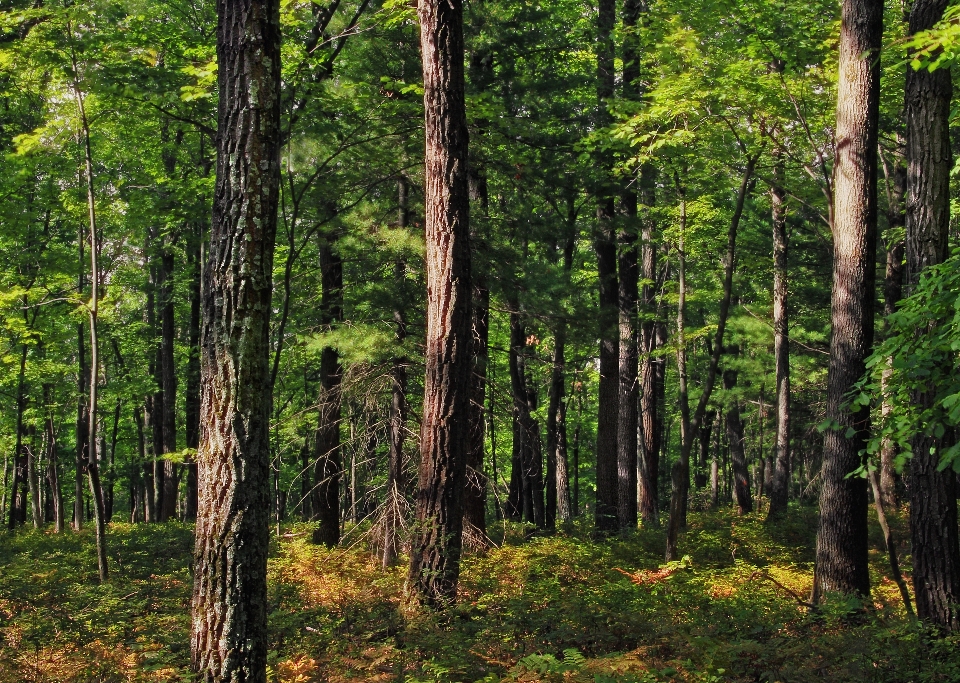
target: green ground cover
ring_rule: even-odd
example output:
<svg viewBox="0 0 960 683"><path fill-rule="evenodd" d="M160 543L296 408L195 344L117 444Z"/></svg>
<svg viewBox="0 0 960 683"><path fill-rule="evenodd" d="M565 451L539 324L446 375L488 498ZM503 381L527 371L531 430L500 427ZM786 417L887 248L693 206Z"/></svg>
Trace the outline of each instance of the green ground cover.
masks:
<svg viewBox="0 0 960 683"><path fill-rule="evenodd" d="M730 512L694 513L682 545L685 561L662 566L663 532L645 531L596 544L578 526L552 536L528 536L520 525L496 525L492 530L499 547L465 558L459 606L440 614L428 614L403 604L403 567L382 570L359 539L351 548L328 551L307 542L306 527L291 525L275 543L270 564L270 676L276 682L349 681L582 681L586 682L723 681L960 681L960 649L956 639L937 639L908 622L895 586L888 578L878 529L871 538L874 601L863 609L851 601L829 600L815 615L798 603L811 586L815 511L794 507L786 522L768 527L758 514L739 518ZM28 531L0 537L0 681L187 681L189 677L189 621L191 526L175 524L110 526L111 581L103 586L96 583L96 562L90 532L62 534ZM904 539L904 519L893 519Z"/></svg>

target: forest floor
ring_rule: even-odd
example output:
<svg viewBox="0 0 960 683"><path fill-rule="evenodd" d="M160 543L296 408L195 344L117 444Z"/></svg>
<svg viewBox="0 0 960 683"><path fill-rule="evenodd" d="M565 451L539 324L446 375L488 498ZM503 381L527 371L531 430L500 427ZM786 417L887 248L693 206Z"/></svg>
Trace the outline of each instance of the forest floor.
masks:
<svg viewBox="0 0 960 683"><path fill-rule="evenodd" d="M797 602L810 590L816 515L812 508L792 508L786 522L765 526L761 514L738 517L728 510L691 514L690 527L681 540L682 563L662 565L663 532L646 530L596 544L576 525L568 533L527 537L519 525L495 525L490 531L500 546L465 558L458 606L438 615L403 606L403 566L384 571L360 542L349 549L326 550L308 543L307 526L290 525L275 543L270 562L270 680L287 683L367 681L439 682L494 681L654 682L787 681L960 681L960 639L935 640L907 620L897 588L889 579L879 528L871 522L873 603L864 610L848 601L830 600L814 615ZM109 533L112 579L101 587L96 580L96 561L90 531L61 534L27 531L0 537L0 682L188 681L192 527L174 523L163 525L112 524ZM894 515L895 531L905 540L905 519Z"/></svg>

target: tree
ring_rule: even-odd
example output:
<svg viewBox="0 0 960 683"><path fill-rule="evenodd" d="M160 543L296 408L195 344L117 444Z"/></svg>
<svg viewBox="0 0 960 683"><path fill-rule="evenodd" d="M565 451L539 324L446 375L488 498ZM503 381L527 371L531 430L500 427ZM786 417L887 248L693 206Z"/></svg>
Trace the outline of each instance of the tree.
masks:
<svg viewBox="0 0 960 683"><path fill-rule="evenodd" d="M460 1L423 0L418 7L421 29L426 137L425 193L427 314L423 420L421 428L421 459L416 504L416 515L407 585L413 598L433 607L451 602L456 597L462 541L463 493L469 438L471 319L472 293L469 242L469 193L467 169L468 138L465 107L464 82L463 6Z"/></svg>
<svg viewBox="0 0 960 683"><path fill-rule="evenodd" d="M950 176L952 157L949 129L952 92L950 68L926 69L907 69L905 103L907 176L906 227L906 275L908 289L916 289L923 271L946 260L950 218ZM955 472L939 466L943 448L952 438L920 431L912 440L913 459L910 470L910 512L914 570L913 575L918 617L946 630L960 631L960 614L956 611L960 598L960 543L958 538ZM918 0L912 4L909 21L909 34L931 29L942 18L947 5L946 0ZM912 392L911 402L922 411L933 409L937 387L930 385ZM930 333L932 322L927 330L919 330L918 334Z"/></svg>
<svg viewBox="0 0 960 683"><path fill-rule="evenodd" d="M201 370L202 398L201 435L197 457L200 483L196 538L191 648L193 667L201 680L266 682L266 565L269 537L269 429L272 390L269 379L269 320L273 285L272 272L280 177L280 3L276 0L219 0L217 38L219 96L216 185L208 264L205 270Z"/></svg>
<svg viewBox="0 0 960 683"><path fill-rule="evenodd" d="M830 592L867 596L870 591L867 551L867 481L851 474L860 467L860 452L864 449L870 425L870 411L861 406L855 411L847 408L847 396L865 369L865 361L873 341L874 321L874 280L877 221L877 152L880 84L880 54L883 20L883 3L876 0L861 2L845 0L842 4L839 68L833 222L834 251L831 314L832 324L827 392L827 406L822 475L821 510L817 539L814 597Z"/></svg>

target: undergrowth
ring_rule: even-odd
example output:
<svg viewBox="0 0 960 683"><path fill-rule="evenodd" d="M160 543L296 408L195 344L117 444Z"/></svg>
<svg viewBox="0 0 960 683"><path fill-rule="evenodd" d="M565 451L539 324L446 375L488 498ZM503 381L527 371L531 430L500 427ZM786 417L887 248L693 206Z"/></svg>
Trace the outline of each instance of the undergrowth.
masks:
<svg viewBox="0 0 960 683"><path fill-rule="evenodd" d="M815 511L792 507L786 521L767 526L758 514L739 518L728 511L692 514L690 527L682 539L683 562L662 565L663 532L649 529L597 543L578 525L552 536L532 536L520 525L496 525L496 548L464 558L458 606L437 615L412 608L403 601L403 566L385 570L361 548L327 550L307 542L306 526L292 525L274 543L269 568L269 675L277 683L380 681L450 683L481 681L620 683L754 681L924 682L960 680L960 652L956 638L938 639L907 621L896 586L888 579L880 532L871 530L872 604L832 598L814 614L800 604L811 588ZM26 531L0 537L0 682L83 681L189 681L189 615L192 527L173 523L161 525L110 525L111 582L98 586L91 533ZM902 519L895 516L900 538L906 537Z"/></svg>

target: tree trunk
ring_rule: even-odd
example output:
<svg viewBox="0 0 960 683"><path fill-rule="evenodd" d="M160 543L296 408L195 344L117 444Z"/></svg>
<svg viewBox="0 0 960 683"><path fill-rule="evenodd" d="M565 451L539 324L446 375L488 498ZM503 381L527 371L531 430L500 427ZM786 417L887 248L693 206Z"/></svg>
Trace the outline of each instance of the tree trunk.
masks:
<svg viewBox="0 0 960 683"><path fill-rule="evenodd" d="M603 151L597 155L598 172L602 175L596 191L597 203L597 230L594 247L596 252L599 283L599 334L600 338L598 410L596 456L596 482L595 527L598 534L611 534L619 529L618 445L619 405L619 328L618 324L619 290L617 275L617 245L614 225L615 213L613 178L613 157L609 151ZM597 63L598 129L607 126L612 120L608 110L608 102L614 95L615 74L613 32L616 16L615 0L600 0L598 6Z"/></svg>
<svg viewBox="0 0 960 683"><path fill-rule="evenodd" d="M342 414L341 378L343 372L337 348L325 347L321 350L319 413L314 452L315 472L313 513L319 524L313 535L314 542L331 548L339 544L341 523L340 512L340 482L342 474L342 459L340 437ZM327 330L343 322L343 275L342 260L336 248L337 235L332 233L321 240L319 255L322 282L321 323Z"/></svg>
<svg viewBox="0 0 960 683"><path fill-rule="evenodd" d="M744 429L740 414L739 399L735 395L730 397L725 415L727 435L731 457L731 466L734 483L734 491L738 514L743 515L753 511L753 504L749 481L749 471L747 465L744 444ZM723 382L725 391L733 392L737 385L738 371L727 368L723 372ZM739 347L729 347L725 350L731 357L739 353Z"/></svg>
<svg viewBox="0 0 960 683"><path fill-rule="evenodd" d="M163 404L161 424L162 446L161 454L166 455L177 451L176 436L177 393L176 366L174 351L175 326L173 292L174 258L166 239L160 261L158 284L159 292L161 338L160 349L160 369ZM174 462L166 456L163 460L163 484L161 492L159 521L163 522L176 517L176 505L178 476Z"/></svg>
<svg viewBox="0 0 960 683"><path fill-rule="evenodd" d="M185 407L185 448L196 450L199 444L200 402L200 346L201 324L201 285L203 254L201 229L197 228L197 234L192 235L188 248L188 254L192 275L190 290L189 353L187 364ZM196 453L187 460L186 504L184 517L186 521L195 521L197 515L198 487Z"/></svg>
<svg viewBox="0 0 960 683"><path fill-rule="evenodd" d="M565 397L565 352L567 321L561 318L557 323L554 335L554 353L552 362L547 425L548 475L546 520L548 528L554 528L557 518L564 524L571 520L571 507L567 452L567 438L566 425L567 403ZM570 232L563 250L563 263L564 273L568 278L572 268L576 235L575 230L576 210L572 197L568 201L568 224Z"/></svg>
<svg viewBox="0 0 960 683"><path fill-rule="evenodd" d="M45 416L44 425L44 439L47 470L46 477L50 492L50 499L52 503L52 516L56 533L63 533L65 525L65 520L63 494L59 474L56 432L52 410L52 386L48 384L43 384L43 395Z"/></svg>
<svg viewBox="0 0 960 683"><path fill-rule="evenodd" d="M386 485L384 540L382 563L384 567L392 566L396 561L400 545L399 531L402 524L405 481L403 466L403 449L407 404L406 394L407 384L407 359L398 352L392 362L392 394L389 429L389 440L387 460L388 474ZM407 264L399 259L395 266L395 280L402 297L394 311L395 339L399 352L407 336L406 301L402 296ZM409 220L409 188L407 178L402 174L398 182L399 216L399 228L407 228Z"/></svg>
<svg viewBox="0 0 960 683"><path fill-rule="evenodd" d="M946 259L950 219L950 174L952 163L949 129L952 86L950 68L943 68L933 71L908 69L906 87L907 187L906 240L907 283L911 290L918 284L924 270ZM924 431L912 437L913 460L910 469L911 529L914 583L918 617L939 629L950 631L960 631L960 613L956 610L960 599L960 544L958 540L956 475L949 467L939 472L941 450L953 437L953 433L938 439ZM944 0L915 0L910 11L909 34L932 28L941 18L948 3ZM938 387L912 392L911 401L918 412L932 409Z"/></svg>
<svg viewBox="0 0 960 683"><path fill-rule="evenodd" d="M100 480L97 432L98 421L97 408L99 377L99 347L98 326L100 275L98 262L100 249L94 195L93 165L89 123L86 115L84 97L78 82L78 68L75 55L71 54L74 80L73 87L83 135L84 160L90 248L91 282L91 296L87 306L91 356L89 371L87 458L85 463L93 508L93 520L95 524L99 579L102 584L108 577L107 554L105 531L105 508L103 491Z"/></svg>
<svg viewBox="0 0 960 683"><path fill-rule="evenodd" d="M708 479L708 465L710 454L710 440L713 429L713 413L711 412L705 416L704 422L699 431L699 453L697 469L695 476L695 487L699 490L706 486Z"/></svg>
<svg viewBox="0 0 960 683"><path fill-rule="evenodd" d="M678 276L677 331L677 349L676 353L678 377L678 392L681 434L681 442L685 443L692 438L689 406L685 326L686 294L685 232L687 219L685 193L678 174L674 175L680 202L679 238L677 246ZM683 510L676 515L681 518L680 528L686 527L686 502L689 490L690 474L689 459L690 449L681 449L680 456L671 469L672 499L678 499Z"/></svg>
<svg viewBox="0 0 960 683"><path fill-rule="evenodd" d="M265 683L267 659L267 595L266 574L270 517L270 423L272 396L269 367L272 276L280 176L280 0L218 0L217 52L219 93L216 179L209 256L203 275L200 442L197 455L199 488L196 534L191 649L193 669L201 681Z"/></svg>
<svg viewBox="0 0 960 683"><path fill-rule="evenodd" d="M775 465L772 486L769 491L770 502L767 519L773 520L785 512L788 504L790 469L790 387L788 301L787 271L788 267L788 238L784 202L786 193L782 186L783 165L777 150L774 171L774 181L770 193L772 209L774 269L773 298L774 349L776 373L776 407L777 413L775 447Z"/></svg>
<svg viewBox="0 0 960 683"><path fill-rule="evenodd" d="M545 524L545 513L542 486L542 470L538 424L531 414L535 407L536 397L535 390L528 386L525 364L526 333L516 296L511 303L510 323L511 339L510 371L514 421L513 468L510 487L509 508L514 519L523 519L542 528Z"/></svg>
<svg viewBox="0 0 960 683"><path fill-rule="evenodd" d="M23 440L24 434L24 416L27 400L25 382L25 373L28 350L27 344L22 344L17 385L16 415L13 478L11 493L8 527L12 531L18 526L25 524L28 495L28 458Z"/></svg>
<svg viewBox="0 0 960 683"><path fill-rule="evenodd" d="M869 411L862 408L855 413L846 407L847 394L865 371L865 359L873 342L874 320L873 313L877 207L877 154L883 2L879 0L844 0L842 4L834 188L834 248L831 345L828 377L826 418L839 427L825 431L823 481L820 503L821 516L817 536L815 598L826 592L869 595L866 480L848 475L859 467L869 428Z"/></svg>
<svg viewBox="0 0 960 683"><path fill-rule="evenodd" d="M640 328L642 361L640 367L640 432L642 436L640 452L642 460L640 469L639 496L640 516L645 527L659 527L659 458L662 445L662 417L659 413L660 400L665 390L665 358L652 356L660 347L658 329L661 325L656 321L656 251L652 241L652 221L646 216L642 224L642 245L641 274L643 281L641 305L643 315Z"/></svg>
<svg viewBox="0 0 960 683"><path fill-rule="evenodd" d="M884 318L888 317L895 312L896 307L902 296L904 275L906 203L907 171L904 158L906 142L902 135L898 136L892 164L888 164L886 158L881 155L886 181L888 233L886 243L886 258L884 284ZM885 510L896 509L899 505L896 483L895 463L897 449L892 439L886 438L881 443L879 488ZM893 411L886 387L893 369L888 367L882 373L883 397L880 411L885 419Z"/></svg>
<svg viewBox="0 0 960 683"><path fill-rule="evenodd" d="M434 607L449 603L456 599L462 542L463 494L469 440L471 348L471 302L472 292L469 235L469 194L467 172L468 144L464 91L462 1L421 0L419 7L423 67L426 140L425 197L427 306L424 412L421 430L421 458L417 499L416 530L411 542L411 562L407 582L408 590L419 600Z"/></svg>
<svg viewBox="0 0 960 683"><path fill-rule="evenodd" d="M487 481L483 465L484 458L485 428L484 416L487 376L490 294L484 274L479 274L474 278L472 320L472 360L470 414L470 442L466 473L466 486L464 498L464 532L472 537L472 545L486 545L487 538L486 525L486 499ZM470 198L478 207L482 216L487 217L487 180L479 164L473 164L470 175ZM480 222L474 221L474 234L471 239L474 254L486 245L476 230Z"/></svg>
<svg viewBox="0 0 960 683"><path fill-rule="evenodd" d="M720 411L718 411L716 420L717 426L717 436L715 446L712 451L712 455L710 475L711 504L714 509L719 508L720 484L720 467L719 459L720 443L719 434L721 430L720 423Z"/></svg>

